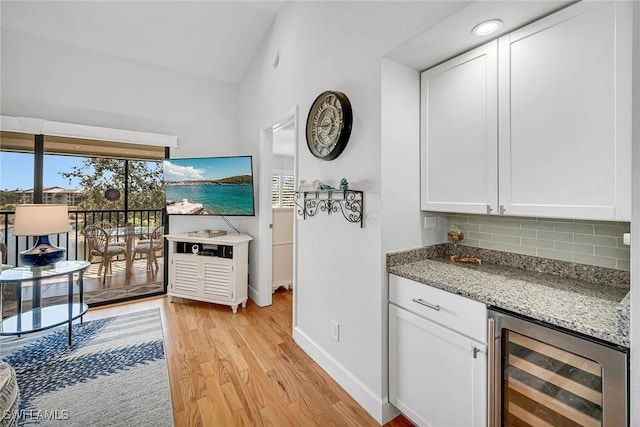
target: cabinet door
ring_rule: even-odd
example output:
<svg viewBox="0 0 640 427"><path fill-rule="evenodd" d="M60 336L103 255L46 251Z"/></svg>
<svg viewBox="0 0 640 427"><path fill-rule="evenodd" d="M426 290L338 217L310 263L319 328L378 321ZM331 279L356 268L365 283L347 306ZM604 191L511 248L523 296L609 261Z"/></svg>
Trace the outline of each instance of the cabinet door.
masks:
<svg viewBox="0 0 640 427"><path fill-rule="evenodd" d="M390 401L394 405L415 423L421 426L486 426L487 387L486 389L486 345L476 343L470 339L394 305L390 303L389 316L389 349Z"/></svg>
<svg viewBox="0 0 640 427"><path fill-rule="evenodd" d="M499 187L500 202L505 208L504 214L564 218L630 220L631 172L631 2L580 2L499 39L500 142Z"/></svg>
<svg viewBox="0 0 640 427"><path fill-rule="evenodd" d="M231 260L223 259L213 259L215 260L205 261L203 263L204 272L203 277L203 296L217 300L224 300L231 301L233 297L234 282L233 279L233 265Z"/></svg>
<svg viewBox="0 0 640 427"><path fill-rule="evenodd" d="M170 281L169 286L170 292L186 296L201 296L201 287L200 283L202 274L201 269L201 264L198 256L192 255L181 256L174 253L171 258L170 273Z"/></svg>
<svg viewBox="0 0 640 427"><path fill-rule="evenodd" d="M421 73L421 210L485 214L497 208L497 42L494 41Z"/></svg>

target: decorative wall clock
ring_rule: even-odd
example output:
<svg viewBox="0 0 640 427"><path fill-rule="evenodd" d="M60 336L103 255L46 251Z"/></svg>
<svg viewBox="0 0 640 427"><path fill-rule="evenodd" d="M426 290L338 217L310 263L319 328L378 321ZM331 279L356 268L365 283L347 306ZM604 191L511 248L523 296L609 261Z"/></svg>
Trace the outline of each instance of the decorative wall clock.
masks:
<svg viewBox="0 0 640 427"><path fill-rule="evenodd" d="M313 155L324 160L332 160L338 157L342 153L346 146L350 136L353 116L350 101L344 93L336 91L325 91L316 98L312 105L307 119L306 130L306 136L308 148Z"/></svg>

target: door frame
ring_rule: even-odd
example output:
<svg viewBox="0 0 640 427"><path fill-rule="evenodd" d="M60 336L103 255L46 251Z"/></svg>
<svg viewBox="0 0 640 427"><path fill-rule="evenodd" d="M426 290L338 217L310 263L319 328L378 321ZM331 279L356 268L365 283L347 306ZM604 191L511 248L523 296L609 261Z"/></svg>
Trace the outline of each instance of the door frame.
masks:
<svg viewBox="0 0 640 427"><path fill-rule="evenodd" d="M273 134L280 129L292 125L294 129L294 172L296 189L298 184L298 105L279 118L268 122L261 127L260 132L260 178L259 201L259 256L258 275L259 279L258 299L256 303L260 306L269 306L272 302L272 220L271 187L272 183L273 157ZM294 221L293 240L293 283L297 285L297 221ZM293 328L296 324L296 294L294 291L293 300Z"/></svg>

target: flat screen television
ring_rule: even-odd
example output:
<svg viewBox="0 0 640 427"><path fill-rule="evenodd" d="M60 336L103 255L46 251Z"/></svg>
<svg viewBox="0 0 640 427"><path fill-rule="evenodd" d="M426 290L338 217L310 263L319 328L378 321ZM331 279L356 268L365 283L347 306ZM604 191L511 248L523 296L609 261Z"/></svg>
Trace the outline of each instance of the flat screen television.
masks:
<svg viewBox="0 0 640 427"><path fill-rule="evenodd" d="M168 159L163 162L163 176L167 214L172 215L208 215L231 216L255 216L254 202L252 156L231 156L229 157L182 158Z"/></svg>

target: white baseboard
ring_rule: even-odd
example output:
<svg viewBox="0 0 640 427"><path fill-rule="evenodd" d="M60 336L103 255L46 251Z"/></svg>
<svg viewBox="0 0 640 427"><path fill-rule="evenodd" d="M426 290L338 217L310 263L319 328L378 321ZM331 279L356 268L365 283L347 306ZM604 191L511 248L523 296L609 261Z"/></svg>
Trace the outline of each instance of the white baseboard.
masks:
<svg viewBox="0 0 640 427"><path fill-rule="evenodd" d="M369 388L343 366L300 329L297 326L294 330L294 339L297 344L350 395L378 422L382 425L396 417L400 412L392 405L388 401L388 396L381 397Z"/></svg>
<svg viewBox="0 0 640 427"><path fill-rule="evenodd" d="M293 280L291 279L285 279L287 280L282 280L273 282L272 287L274 289L281 286L292 287L293 284Z"/></svg>
<svg viewBox="0 0 640 427"><path fill-rule="evenodd" d="M382 420L381 424L385 424L397 417L401 412L394 406L388 401L388 395L383 398L384 403L381 409L382 416Z"/></svg>
<svg viewBox="0 0 640 427"><path fill-rule="evenodd" d="M264 306L266 305L261 305L258 291L252 287L250 286L249 285L248 292L248 297L255 303L259 306Z"/></svg>

